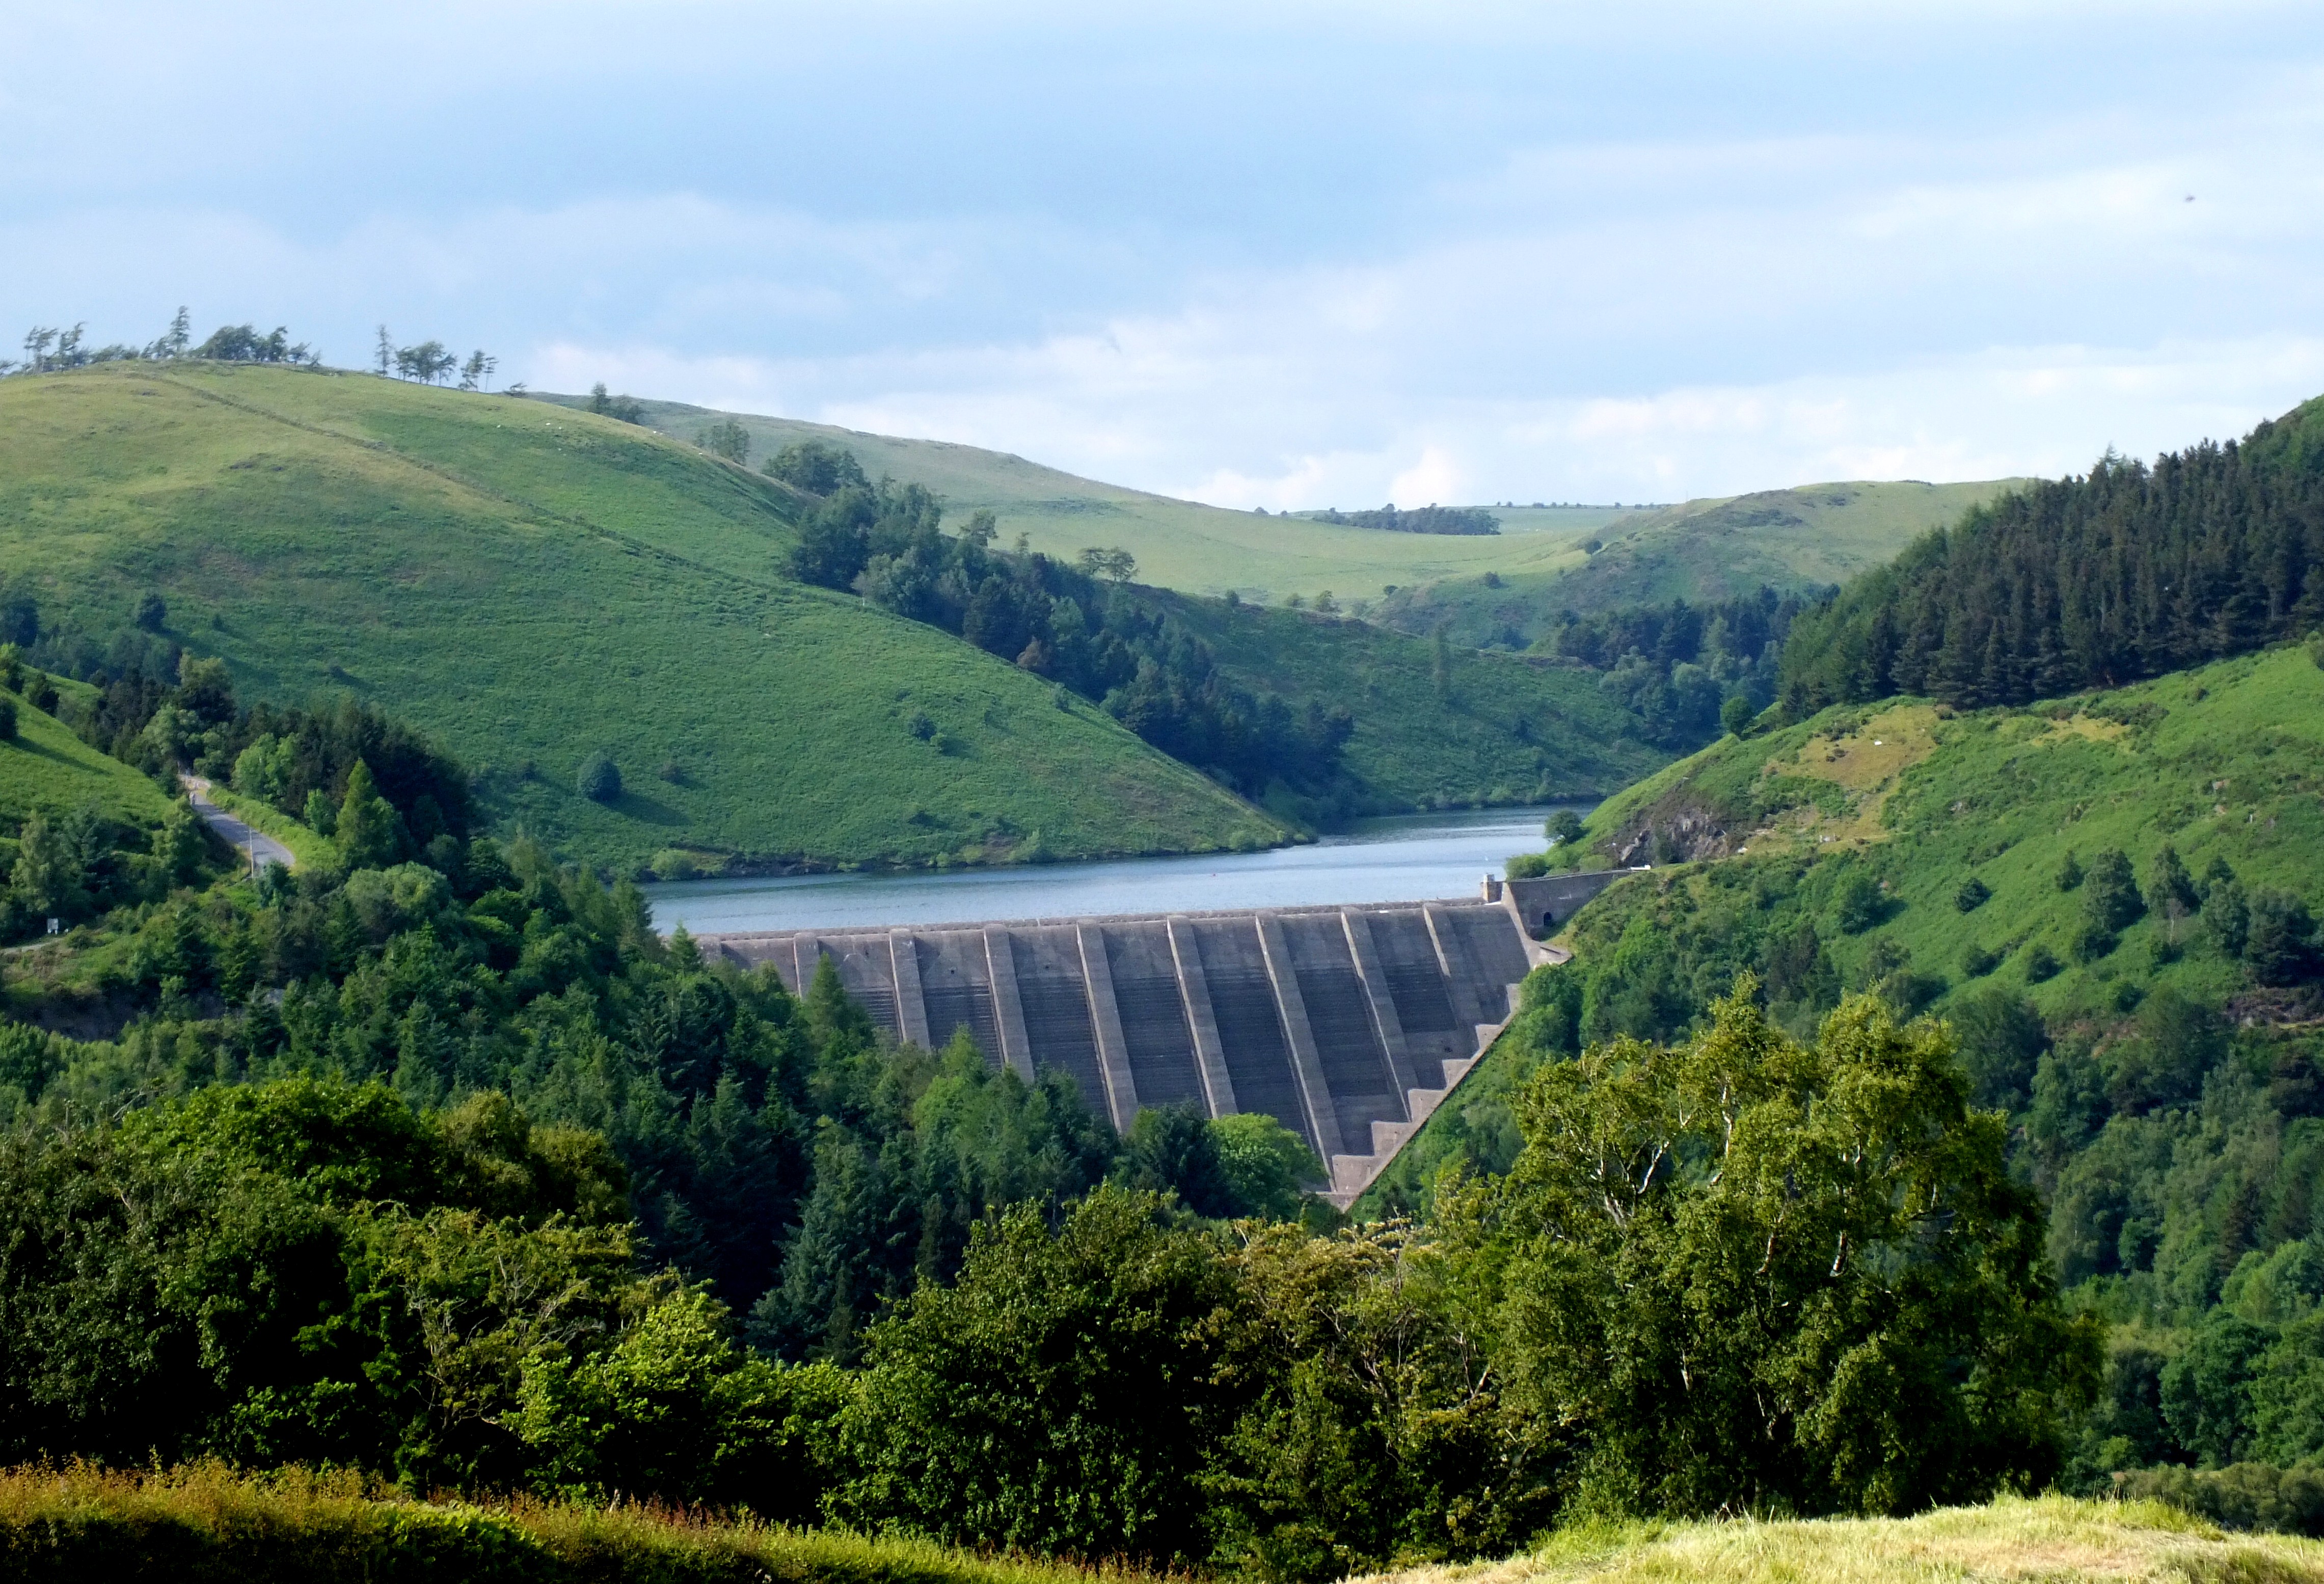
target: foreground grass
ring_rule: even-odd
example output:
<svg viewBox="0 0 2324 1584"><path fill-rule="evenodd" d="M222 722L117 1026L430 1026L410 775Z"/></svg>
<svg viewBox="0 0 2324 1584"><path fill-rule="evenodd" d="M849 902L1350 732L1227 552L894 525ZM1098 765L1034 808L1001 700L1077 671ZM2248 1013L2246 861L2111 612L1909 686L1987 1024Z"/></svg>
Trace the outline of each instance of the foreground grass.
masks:
<svg viewBox="0 0 2324 1584"><path fill-rule="evenodd" d="M1498 1563L1420 1569L1382 1577L1399 1584L1559 1584L1565 1580L1619 1581L1702 1580L1711 1584L1762 1584L1810 1579L1863 1584L1933 1584L1940 1580L2095 1580L2257 1584L2324 1579L2324 1543L2284 1537L2231 1534L2158 1502L2117 1503L2048 1497L2000 1500L1987 1506L1941 1510L1905 1520L1733 1521L1581 1530L1559 1534L1536 1552Z"/></svg>
<svg viewBox="0 0 2324 1584"><path fill-rule="evenodd" d="M455 1579L469 1584L642 1581L765 1581L769 1584L1076 1584L1144 1576L1010 1559L980 1558L919 1541L868 1538L839 1531L805 1531L626 1503L588 1507L520 1500L501 1504L417 1501L354 1475L288 1470L270 1475L242 1475L216 1465L157 1473L119 1473L79 1468L0 1470L0 1577L14 1580L162 1579L244 1584Z"/></svg>

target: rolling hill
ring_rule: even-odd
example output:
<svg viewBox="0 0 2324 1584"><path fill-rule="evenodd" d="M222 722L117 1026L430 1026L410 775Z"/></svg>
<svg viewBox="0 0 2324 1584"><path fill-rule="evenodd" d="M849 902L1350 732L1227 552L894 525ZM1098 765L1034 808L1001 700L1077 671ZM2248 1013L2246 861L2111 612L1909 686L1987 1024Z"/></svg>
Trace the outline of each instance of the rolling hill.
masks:
<svg viewBox="0 0 2324 1584"><path fill-rule="evenodd" d="M1622 514L1598 509L1511 513L1512 525L1530 530L1477 537L1401 534L1213 507L1084 479L1010 455L954 443L881 436L802 421L643 400L643 423L659 432L691 443L711 424L732 419L751 436L752 466L793 442L816 438L853 451L868 475L921 484L944 499L954 518L984 509L994 511L1004 546L1022 532L1033 549L1069 559L1085 546L1120 547L1136 556L1140 581L1189 594L1237 594L1263 603L1332 592L1341 603L1379 598L1386 585L1406 586L1451 578L1520 575L1580 564L1579 542ZM540 394L537 399L578 409L584 397Z"/></svg>
<svg viewBox="0 0 2324 1584"><path fill-rule="evenodd" d="M50 643L118 634L145 592L165 599L164 637L226 659L244 695L292 700L346 688L430 732L479 772L500 827L526 829L575 857L631 870L664 848L696 848L759 865L989 861L1036 847L1055 856L1264 845L1284 839L1282 826L1086 706L1060 707L1047 684L933 630L776 576L800 502L781 485L633 427L513 398L471 395L342 373L184 364L114 366L0 382L0 544L15 593L36 598ZM622 767L625 790L603 806L576 793L575 767L601 749Z"/></svg>
<svg viewBox="0 0 2324 1584"><path fill-rule="evenodd" d="M1921 536L2024 481L2004 480L1968 483L1840 482L1700 501L1619 518L1573 543L1566 555L1529 570L1493 568L1499 586L1484 582L1481 570L1465 576L1402 589L1373 608L1370 619L1411 632L1426 632L1443 623L1453 641L1476 647L1522 648L1536 640L1561 610L1588 612L1685 599L1697 603L1751 594L1763 585L1784 593L1837 584L1886 561Z"/></svg>
<svg viewBox="0 0 2324 1584"><path fill-rule="evenodd" d="M1600 796L1666 763L1668 752L1643 739L1641 720L1609 697L1592 670L1547 659L1446 647L1441 687L1434 643L1360 622L1317 614L1165 594L1158 597L1185 631L1210 646L1225 673L1246 686L1342 701L1356 718L1343 760L1360 791L1354 813L1499 805Z"/></svg>

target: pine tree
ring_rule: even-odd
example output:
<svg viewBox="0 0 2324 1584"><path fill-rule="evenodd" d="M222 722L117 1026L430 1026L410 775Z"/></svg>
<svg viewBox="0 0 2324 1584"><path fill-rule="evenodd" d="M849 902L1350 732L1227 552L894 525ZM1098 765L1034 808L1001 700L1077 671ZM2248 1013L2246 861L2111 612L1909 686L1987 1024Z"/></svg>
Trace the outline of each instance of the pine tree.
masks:
<svg viewBox="0 0 2324 1584"><path fill-rule="evenodd" d="M335 818L336 840L346 869L384 868L397 861L402 846L400 819L392 806L378 795L369 767L359 758L349 773L345 794Z"/></svg>

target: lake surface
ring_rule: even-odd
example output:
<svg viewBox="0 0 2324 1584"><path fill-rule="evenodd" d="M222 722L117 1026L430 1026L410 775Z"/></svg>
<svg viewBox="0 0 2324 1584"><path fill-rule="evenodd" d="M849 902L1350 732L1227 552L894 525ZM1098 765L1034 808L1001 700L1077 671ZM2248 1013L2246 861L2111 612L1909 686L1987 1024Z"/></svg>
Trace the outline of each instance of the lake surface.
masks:
<svg viewBox="0 0 2324 1584"><path fill-rule="evenodd" d="M1310 845L1256 852L872 875L838 874L659 884L647 888L656 928L666 932L680 923L695 934L1064 918L1113 914L1421 900L1476 896L1485 875L1499 876L1508 855L1544 848L1543 823L1560 807L1587 812L1589 802L1373 819Z"/></svg>

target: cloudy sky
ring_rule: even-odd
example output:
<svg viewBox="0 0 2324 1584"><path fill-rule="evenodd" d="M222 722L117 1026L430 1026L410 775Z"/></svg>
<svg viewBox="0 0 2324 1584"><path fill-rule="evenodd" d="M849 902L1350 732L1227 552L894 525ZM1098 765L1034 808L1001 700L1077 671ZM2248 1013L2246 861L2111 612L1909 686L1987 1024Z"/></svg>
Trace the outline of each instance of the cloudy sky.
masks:
<svg viewBox="0 0 2324 1584"><path fill-rule="evenodd" d="M1837 477L1969 478L2076 470L2108 445L2140 455L2236 431L2324 389L2324 6L2302 5L979 5L403 1L392 6L0 2L12 62L0 82L0 313L24 326L87 320L92 340L151 339L183 301L197 322L283 323L342 364L364 362L376 326L497 354L503 377L558 390L588 385L994 447L1101 478L1240 507L1522 500L1658 501Z"/></svg>

